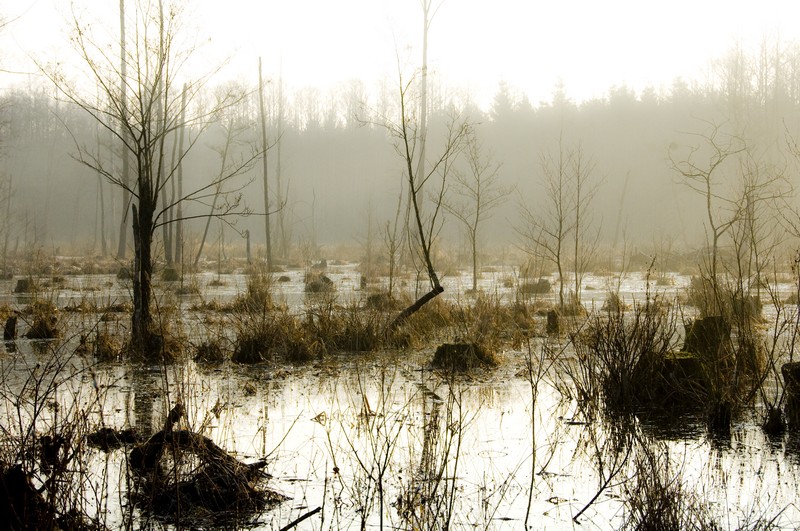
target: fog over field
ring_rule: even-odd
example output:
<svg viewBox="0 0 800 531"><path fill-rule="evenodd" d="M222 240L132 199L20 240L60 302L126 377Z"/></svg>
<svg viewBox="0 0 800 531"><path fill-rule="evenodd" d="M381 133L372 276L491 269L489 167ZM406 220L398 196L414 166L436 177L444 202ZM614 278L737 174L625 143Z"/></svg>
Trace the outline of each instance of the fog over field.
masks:
<svg viewBox="0 0 800 531"><path fill-rule="evenodd" d="M707 215L704 199L676 169L694 153L698 165L708 162L710 135L743 148L713 175L714 193L735 204L740 195L746 166L759 168L764 180L780 174L782 190L792 188L796 175L792 142L797 137L800 55L792 25L799 9L791 2L680 2L644 11L637 2L560 2L549 7L508 0L499 2L449 1L431 4L424 38L425 19L419 2L350 1L340 2L196 2L165 5L173 48L179 53L172 95L187 81L201 82L189 105L208 110L226 94L238 98L232 106L186 125L193 144L182 165L186 190L202 188L219 176L222 168L248 158L259 149L258 60L263 60L268 143L267 168L274 217L280 217L281 240L328 245L359 243L393 219L403 188L404 161L386 124L398 121L400 83L411 83L405 106L409 119L421 122L421 86L425 81L426 159L435 160L445 140L444 132L454 116L469 122L483 157L498 166L496 186L514 193L480 224L480 247L521 247L520 235L531 224L524 214L547 211L546 161L579 153L591 195L585 213L603 246L629 245L650 254L656 242L669 241L673 249L691 250L705 243ZM2 15L2 172L5 209L3 230L12 248L32 246L98 252L103 240L114 249L123 208L121 191L80 161L83 147L96 153L112 171L119 166L119 139L109 130L69 101L65 86L100 102L107 97L89 75L76 38L78 26L112 65L119 54L120 17L118 3L91 1L71 3L40 0L7 5ZM254 215L234 220L236 231L250 230L254 245L264 244L263 163L253 160L222 188L243 191L243 203ZM187 224L187 241L200 238L211 202L186 202L184 214L196 218ZM444 212L441 246L455 250L466 245L458 219ZM457 198L455 172L465 172L468 161L463 153L451 161L446 198ZM125 14L131 38L137 15L137 2L127 1ZM229 125L236 131L224 164L220 155ZM792 199L784 210L773 204L764 216L790 212ZM164 139L168 156L177 141L177 134ZM242 242L232 230L225 241Z"/></svg>

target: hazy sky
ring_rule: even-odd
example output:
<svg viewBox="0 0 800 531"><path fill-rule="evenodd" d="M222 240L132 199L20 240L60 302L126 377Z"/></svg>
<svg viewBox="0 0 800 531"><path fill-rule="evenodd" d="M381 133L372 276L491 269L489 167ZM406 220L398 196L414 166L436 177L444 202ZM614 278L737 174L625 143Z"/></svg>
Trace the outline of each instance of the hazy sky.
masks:
<svg viewBox="0 0 800 531"><path fill-rule="evenodd" d="M800 34L800 3L796 0L674 0L659 4L645 0L447 0L434 2L439 8L430 28L429 65L448 88L469 90L475 100L485 105L496 91L501 80L526 93L533 103L549 99L555 85L562 80L570 97L577 101L605 94L610 86L625 84L638 91L648 85L669 87L674 77L700 78L711 59L721 56L738 38L748 45L756 44L765 36L793 42ZM193 34L204 44L199 53L211 63L230 56L229 75L254 83L258 57L262 55L267 75L275 75L280 68L289 87L317 86L324 90L357 77L370 85L384 76L396 79L398 55L407 73L421 62L421 0L186 0ZM106 20L111 31L118 25L116 0L15 0L0 6L0 15L10 22L0 35L0 68L17 71L33 71L26 53L45 59L69 60L69 48L63 44L65 16L69 16L71 1ZM3 76L4 87L16 79Z"/></svg>

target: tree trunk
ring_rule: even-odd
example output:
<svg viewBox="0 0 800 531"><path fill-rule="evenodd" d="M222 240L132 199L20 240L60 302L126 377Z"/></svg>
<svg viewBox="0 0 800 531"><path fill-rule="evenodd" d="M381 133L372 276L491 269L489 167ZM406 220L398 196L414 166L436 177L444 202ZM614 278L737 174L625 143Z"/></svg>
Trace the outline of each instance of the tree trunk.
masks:
<svg viewBox="0 0 800 531"><path fill-rule="evenodd" d="M183 167L184 147L186 100L187 86L185 83L182 92L181 101L180 126L178 144L178 151L179 161L177 167L177 195L178 199L176 207L176 223L174 240L175 246L174 258L176 263L181 266L181 274L183 274L183 229L182 225L183 211L182 207L183 203Z"/></svg>
<svg viewBox="0 0 800 531"><path fill-rule="evenodd" d="M259 102L263 155L262 153L265 218L266 252L266 259L267 271L272 271L272 257L271 240L270 217L270 208L268 178L267 141L266 118L264 99L262 68L261 58L259 58L258 72L259 76Z"/></svg>
<svg viewBox="0 0 800 531"><path fill-rule="evenodd" d="M127 67L125 37L125 19L124 0L120 0L119 10L120 14L120 83L121 99L123 107L121 111L121 134L122 138L121 153L122 162L121 179L123 184L122 189L122 203L119 234L117 254L117 259L124 259L126 254L127 240L127 226L126 221L128 206L131 201L130 187L130 173L128 153L129 132L126 125L127 115L126 101L127 95Z"/></svg>
<svg viewBox="0 0 800 531"><path fill-rule="evenodd" d="M3 245L2 267L4 273L6 272L8 253L10 240L11 230L12 194L13 188L13 177L9 174L8 181L8 186L6 198L5 229Z"/></svg>
<svg viewBox="0 0 800 531"><path fill-rule="evenodd" d="M233 119L229 119L227 126L226 138L221 157L221 164L218 179L218 183L215 189L211 207L206 223L200 245L193 264L197 267L209 232L210 224L215 212L218 199L220 195L221 188L224 177L227 162L229 147L231 146L233 135Z"/></svg>
<svg viewBox="0 0 800 531"><path fill-rule="evenodd" d="M285 259L289 256L289 240L285 225L285 212L284 208L287 202L288 196L288 187L285 195L283 191L282 180L282 139L284 131L283 127L284 115L283 84L282 77L279 79L278 90L277 137L276 146L277 150L276 157L275 177L276 179L276 195L278 203L281 207L278 211L278 228L280 235L280 256Z"/></svg>
<svg viewBox="0 0 800 531"><path fill-rule="evenodd" d="M473 292L477 293L478 264L477 266L477 236L474 230L471 235L472 259L473 278L472 287Z"/></svg>
<svg viewBox="0 0 800 531"><path fill-rule="evenodd" d="M146 194L141 194L139 209L133 204L133 231L135 252L134 263L133 288L132 345L144 358L154 358L160 353L153 350L157 345L153 331L153 320L150 307L152 295L152 258L151 254L153 231L153 216L155 208L155 201Z"/></svg>
<svg viewBox="0 0 800 531"><path fill-rule="evenodd" d="M103 177L98 172L98 197L99 219L99 235L101 246L101 256L106 257L108 253L106 239L105 216L105 207L103 183Z"/></svg>
<svg viewBox="0 0 800 531"><path fill-rule="evenodd" d="M395 329L406 321L409 317L415 313L431 300L443 292L444 288L440 285L439 284L421 297L411 305L402 311L391 323L389 327L390 331Z"/></svg>
<svg viewBox="0 0 800 531"><path fill-rule="evenodd" d="M162 131L157 142L158 149L157 154L157 170L155 182L155 193L161 195L162 207L165 212L165 218L169 218L168 200L166 184L167 177L164 172L165 152L165 146L167 135L165 108L170 86L165 83L162 77L157 84L156 117L156 126L158 131ZM171 223L162 223L162 233L164 252L164 256L167 266L172 266L173 262L171 235ZM163 0L159 0L159 40L158 57L164 57L164 49L165 37Z"/></svg>
<svg viewBox="0 0 800 531"><path fill-rule="evenodd" d="M427 83L428 67L428 33L431 21L429 17L431 5L429 1L424 0L422 5L423 9L423 31L422 62L420 97L420 122L419 126L421 134L419 139L420 145L420 154L417 169L417 175L425 177L426 173L426 149L427 127L428 97Z"/></svg>

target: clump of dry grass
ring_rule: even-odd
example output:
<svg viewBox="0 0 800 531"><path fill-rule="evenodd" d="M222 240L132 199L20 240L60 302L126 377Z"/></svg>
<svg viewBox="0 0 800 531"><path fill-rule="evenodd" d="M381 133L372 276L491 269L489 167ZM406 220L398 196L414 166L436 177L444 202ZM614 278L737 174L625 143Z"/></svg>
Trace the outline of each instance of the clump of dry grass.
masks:
<svg viewBox="0 0 800 531"><path fill-rule="evenodd" d="M122 352L122 348L116 336L100 329L95 329L93 333L81 334L79 338L79 344L76 349L76 353L83 355L92 355L97 361L104 362L115 361L119 359Z"/></svg>
<svg viewBox="0 0 800 531"><path fill-rule="evenodd" d="M431 338L446 332L454 321L452 313L453 306L445 301L443 298L439 297L432 300L427 303L408 319L403 325L403 327L417 343L424 338Z"/></svg>
<svg viewBox="0 0 800 531"><path fill-rule="evenodd" d="M226 358L226 354L219 339L214 338L205 340L195 347L194 362L210 365L217 365L223 363Z"/></svg>
<svg viewBox="0 0 800 531"><path fill-rule="evenodd" d="M26 307L22 312L24 319L30 323L30 327L26 335L29 339L53 339L59 337L61 333L59 326L59 312L54 303L48 300L38 299Z"/></svg>
<svg viewBox="0 0 800 531"><path fill-rule="evenodd" d="M526 281L519 286L519 294L526 296L547 294L551 292L552 288L550 281L544 278L540 278L535 282Z"/></svg>
<svg viewBox="0 0 800 531"><path fill-rule="evenodd" d="M468 371L477 368L493 367L498 365L498 360L494 353L488 350L479 344L475 343L447 343L439 346L436 351L433 359L431 363L433 367L449 371Z"/></svg>
<svg viewBox="0 0 800 531"><path fill-rule="evenodd" d="M274 281L273 276L263 265L258 265L250 268L247 283L247 292L238 296L227 307L220 305L219 309L224 311L247 312L255 313L267 311L274 307L272 297L273 285Z"/></svg>
<svg viewBox="0 0 800 531"><path fill-rule="evenodd" d="M500 298L491 296L478 296L472 305L455 305L450 312L454 319L457 337L466 341L478 343L490 350L496 350L505 345L511 345L514 349L523 344L527 338L542 333L536 322L534 306L518 301L511 304L505 304Z"/></svg>
<svg viewBox="0 0 800 531"><path fill-rule="evenodd" d="M319 343L324 346L326 351L347 351L352 352L373 351L386 347L386 332L390 317L387 313L372 309L364 309L355 304L344 306L336 305L332 298L318 303L313 303L306 308L302 327L302 331Z"/></svg>
<svg viewBox="0 0 800 531"><path fill-rule="evenodd" d="M291 362L306 362L316 358L323 354L324 350L323 346L314 338L304 334L297 320L284 311L274 311L255 319L245 318L236 323L237 332L232 359L235 363L253 364L271 360L277 357Z"/></svg>
<svg viewBox="0 0 800 531"><path fill-rule="evenodd" d="M123 357L136 361L157 362L169 364L173 363L181 359L184 354L184 345L185 341L168 330L162 330L151 334L149 344L145 345L137 345L132 341L127 341L123 346L121 350Z"/></svg>

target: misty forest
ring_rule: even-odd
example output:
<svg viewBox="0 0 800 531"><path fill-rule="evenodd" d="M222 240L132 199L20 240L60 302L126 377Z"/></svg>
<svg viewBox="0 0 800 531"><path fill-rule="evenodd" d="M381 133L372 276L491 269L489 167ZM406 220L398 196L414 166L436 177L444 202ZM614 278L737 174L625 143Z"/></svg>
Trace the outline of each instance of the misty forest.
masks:
<svg viewBox="0 0 800 531"><path fill-rule="evenodd" d="M428 64L428 32L437 32L440 1L414 3L425 38L407 61L398 51L396 75L375 81L355 80L330 88L298 87L267 62L253 64L249 77L225 78L223 64L210 64L186 22L189 2L120 0L117 19L98 24L76 7L64 21L71 62L31 58L36 74L18 75L0 93L0 316L5 329L0 358L0 519L11 529L562 529L793 529L800 525L800 360L793 359L800 335L800 44L766 35L754 50L737 43L708 64L705 77L637 91L622 83L591 99L573 102L564 83L555 83L548 101L531 101L522 89L501 81L487 104L447 82Z"/></svg>

